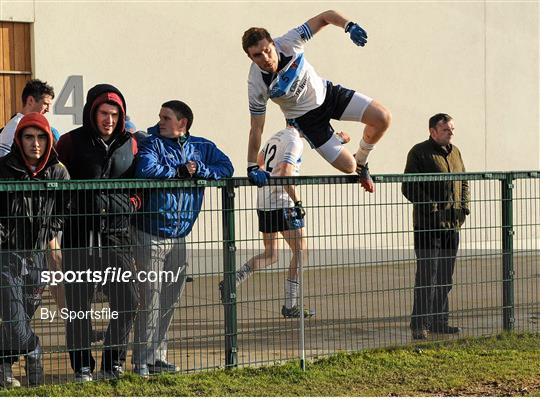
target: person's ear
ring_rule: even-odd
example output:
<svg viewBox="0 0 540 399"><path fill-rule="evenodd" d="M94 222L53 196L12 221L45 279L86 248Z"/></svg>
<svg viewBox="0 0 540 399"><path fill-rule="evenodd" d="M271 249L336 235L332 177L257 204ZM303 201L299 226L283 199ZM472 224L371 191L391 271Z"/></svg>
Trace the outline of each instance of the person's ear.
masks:
<svg viewBox="0 0 540 399"><path fill-rule="evenodd" d="M188 120L187 118L182 118L178 121L178 125L181 131L182 130L183 130L187 132L187 128Z"/></svg>
<svg viewBox="0 0 540 399"><path fill-rule="evenodd" d="M26 103L23 105L26 106L33 107L37 102L37 100L31 95L29 95L26 100Z"/></svg>

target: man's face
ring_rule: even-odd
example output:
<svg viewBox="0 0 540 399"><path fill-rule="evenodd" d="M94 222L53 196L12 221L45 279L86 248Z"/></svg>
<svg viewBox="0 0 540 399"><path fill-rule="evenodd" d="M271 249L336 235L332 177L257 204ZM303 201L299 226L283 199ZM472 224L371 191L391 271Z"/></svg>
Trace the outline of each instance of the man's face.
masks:
<svg viewBox="0 0 540 399"><path fill-rule="evenodd" d="M159 113L159 125L160 135L164 137L171 138L177 138L185 134L187 125L187 118L182 118L178 120L174 111L169 108L162 107Z"/></svg>
<svg viewBox="0 0 540 399"><path fill-rule="evenodd" d="M274 44L269 42L266 38L258 42L255 46L248 47L248 57L261 69L267 72L273 73L277 72L278 66L278 57L276 49Z"/></svg>
<svg viewBox="0 0 540 399"><path fill-rule="evenodd" d="M45 132L35 127L28 127L23 130L21 137L21 144L23 153L25 157L30 164L35 166L44 154L47 148L48 140L48 134Z"/></svg>
<svg viewBox="0 0 540 399"><path fill-rule="evenodd" d="M117 125L119 118L119 108L118 106L106 103L102 103L98 108L96 112L96 125L99 132L102 138L106 140L111 137Z"/></svg>
<svg viewBox="0 0 540 399"><path fill-rule="evenodd" d="M45 94L37 101L33 96L28 96L27 103L29 107L29 112L37 112L43 115L47 113L52 103L52 96Z"/></svg>
<svg viewBox="0 0 540 399"><path fill-rule="evenodd" d="M442 146L446 146L446 145L450 144L453 134L454 128L454 124L453 120L447 121L449 122L440 121L436 124L435 128L430 128L430 134L434 141L438 144Z"/></svg>

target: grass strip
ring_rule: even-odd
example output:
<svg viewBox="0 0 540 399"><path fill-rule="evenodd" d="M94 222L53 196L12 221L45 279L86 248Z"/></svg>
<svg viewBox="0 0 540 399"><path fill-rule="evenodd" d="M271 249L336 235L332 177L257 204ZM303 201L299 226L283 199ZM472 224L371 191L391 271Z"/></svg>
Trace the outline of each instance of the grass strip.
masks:
<svg viewBox="0 0 540 399"><path fill-rule="evenodd" d="M297 362L254 368L247 367L229 370L222 369L188 374L161 375L145 380L131 373L116 381L79 384L74 383L8 390L0 390L0 396L390 396L437 396L441 395L462 396L540 396L540 334L503 334L495 337L431 343L397 348L370 350L348 354L342 353L313 360L307 363L306 373L300 370Z"/></svg>

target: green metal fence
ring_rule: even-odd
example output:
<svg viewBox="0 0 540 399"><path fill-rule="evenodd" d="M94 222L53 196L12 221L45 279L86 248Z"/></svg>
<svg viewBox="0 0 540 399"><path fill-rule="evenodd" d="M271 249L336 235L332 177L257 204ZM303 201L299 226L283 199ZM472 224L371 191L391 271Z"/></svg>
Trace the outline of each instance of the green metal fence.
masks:
<svg viewBox="0 0 540 399"><path fill-rule="evenodd" d="M318 176L272 179L271 185L294 184L305 207L306 258L302 263L304 307L315 310L315 317L303 320L282 318L281 310L285 299L284 286L291 254L282 241L277 262L254 274L240 286L235 286L235 272L251 257L265 249L258 230L256 207L257 189L242 178L219 181L145 181L139 180L44 182L0 182L0 194L27 192L34 196L54 191L65 204L76 198L90 201L97 192L138 193L144 202L148 193L164 190L195 190L205 187L205 199L197 221L187 238L188 284L175 308L167 338L168 348L167 360L186 372L204 369L262 364L369 348L403 345L413 342L410 327L415 281L416 259L413 242L413 205L401 194L402 183L468 181L471 193L470 214L460 231L460 242L449 300L449 323L463 328L459 334L430 334L429 341L497 334L504 330L537 331L540 314L540 273L537 266L540 237L540 186L539 171L449 174L395 175L374 175L377 189L374 194L365 194L353 176ZM73 379L67 352L65 322L58 318L51 321L41 317L41 308L55 310L56 306L46 289L40 306L31 323L44 351L45 383L60 383ZM25 384L24 359L23 355L13 366L13 374ZM107 296L99 292L93 299L93 309L107 307ZM131 332L125 367L130 371L134 338ZM89 348L98 361L105 343L98 341ZM93 331L105 331L109 320L92 320ZM224 280L223 304L217 284ZM0 223L7 223L15 216L3 214ZM74 216L68 208L60 216L67 218ZM134 251L136 243L129 243Z"/></svg>

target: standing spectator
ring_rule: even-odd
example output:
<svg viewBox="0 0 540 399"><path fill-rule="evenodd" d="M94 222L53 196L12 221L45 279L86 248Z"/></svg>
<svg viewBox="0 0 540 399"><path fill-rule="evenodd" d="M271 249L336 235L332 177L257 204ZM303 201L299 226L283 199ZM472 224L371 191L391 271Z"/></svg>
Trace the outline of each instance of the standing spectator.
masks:
<svg viewBox="0 0 540 399"><path fill-rule="evenodd" d="M53 87L49 86L47 83L37 79L32 79L26 83L22 93L22 102L23 106L20 112L16 114L7 122L0 135L0 157L8 154L9 153L14 140L15 132L18 124L23 117L25 115L31 112L36 112L43 115L48 112L55 95Z"/></svg>
<svg viewBox="0 0 540 399"><path fill-rule="evenodd" d="M363 94L343 87L321 78L305 57L304 45L325 26L332 25L342 29L357 46L364 46L367 41L367 34L363 28L334 10L328 10L311 18L306 22L274 40L266 29L253 27L244 32L242 39L243 49L252 62L248 78L248 96L251 119L248 149L248 177L252 183L260 186L265 184L269 174L259 168L256 161L265 122L266 106L269 99L279 105L289 125L296 127L309 143L324 159L338 170L347 173L358 172L359 182L366 191L374 192L374 183L370 176L367 161L368 155L389 127L391 118L390 113L382 104ZM345 148L330 124L330 119L361 122L366 125L357 151L354 156Z"/></svg>
<svg viewBox="0 0 540 399"><path fill-rule="evenodd" d="M151 190L143 199L143 211L138 214L135 230L135 257L138 270L158 272L171 272L175 276L180 276L178 281L139 282L140 306L135 326L135 341L133 355L134 370L138 375L147 376L151 373L178 371L178 367L167 361L167 334L175 308L175 304L179 301L186 281L186 245L185 238L191 231L201 209L204 192L202 188L169 188L161 190ZM147 179L182 179L193 178L215 180L233 176L233 167L228 157L209 140L191 135L190 130L193 120L193 113L189 106L182 101L172 100L162 104L157 125L149 129L149 137L142 142L136 166L136 177Z"/></svg>
<svg viewBox="0 0 540 399"><path fill-rule="evenodd" d="M60 160L65 164L73 179L113 179L132 178L137 144L131 134L125 131L126 102L119 89L107 84L99 84L89 90L83 112L83 125L61 136L57 148ZM130 216L136 209L137 201L125 190L90 190L76 193L72 203L72 212L67 221L64 237L65 243L64 270L104 270L108 267L133 271L132 242L129 231ZM111 318L105 335L101 366L102 375L106 378L116 378L122 375L129 335L137 307L135 282L124 282L114 280L104 285L103 290L109 301L111 312L118 312L118 318ZM75 372L75 380L81 382L92 381L95 364L91 351L92 324L89 316L67 322L67 341L72 368ZM66 304L69 311L89 311L95 287L93 282L84 281L66 284Z"/></svg>
<svg viewBox="0 0 540 399"><path fill-rule="evenodd" d="M29 385L43 384L42 352L38 337L32 329L30 322L41 301L44 286L40 281L40 274L46 267L46 259L45 255L49 242L54 239L62 228L63 200L58 192L52 191L20 191L2 192L0 198L0 315L2 322L0 326L0 387L18 387L21 383L13 376L12 367L21 354L25 356L25 369ZM52 148L53 138L49 124L44 116L39 113L27 113L19 122L14 133L14 143L10 153L0 159L0 179L27 180L59 180L70 179L66 169L58 160L56 154Z"/></svg>
<svg viewBox="0 0 540 399"><path fill-rule="evenodd" d="M446 334L460 333L460 328L448 324L449 312L448 295L452 287L452 280L459 241L459 230L469 212L469 190L468 181L450 181L403 183L402 190L405 197L414 204L413 216L414 228L414 244L417 261L414 295L414 302L410 327L411 327L413 339L426 339L430 332ZM414 146L408 154L405 173L455 173L466 172L459 148L450 143L454 133L454 119L447 114L439 113L429 119L429 139Z"/></svg>

